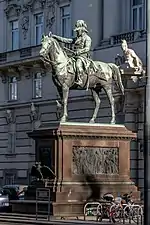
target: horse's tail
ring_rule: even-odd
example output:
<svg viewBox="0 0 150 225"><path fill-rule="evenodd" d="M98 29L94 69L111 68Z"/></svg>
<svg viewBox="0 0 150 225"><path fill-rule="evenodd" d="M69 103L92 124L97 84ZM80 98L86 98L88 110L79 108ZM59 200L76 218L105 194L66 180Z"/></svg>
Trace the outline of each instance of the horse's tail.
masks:
<svg viewBox="0 0 150 225"><path fill-rule="evenodd" d="M118 66L112 63L109 63L109 65L113 72L113 78L116 84L120 90L123 95L124 95L124 87L122 82L120 70L119 70Z"/></svg>

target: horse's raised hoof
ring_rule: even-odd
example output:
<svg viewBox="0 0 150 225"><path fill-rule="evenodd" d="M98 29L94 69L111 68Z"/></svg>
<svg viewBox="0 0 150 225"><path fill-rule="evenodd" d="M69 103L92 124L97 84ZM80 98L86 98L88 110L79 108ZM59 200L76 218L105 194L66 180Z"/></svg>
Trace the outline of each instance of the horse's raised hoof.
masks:
<svg viewBox="0 0 150 225"><path fill-rule="evenodd" d="M95 123L95 121L96 120L92 119L88 122L91 123Z"/></svg>

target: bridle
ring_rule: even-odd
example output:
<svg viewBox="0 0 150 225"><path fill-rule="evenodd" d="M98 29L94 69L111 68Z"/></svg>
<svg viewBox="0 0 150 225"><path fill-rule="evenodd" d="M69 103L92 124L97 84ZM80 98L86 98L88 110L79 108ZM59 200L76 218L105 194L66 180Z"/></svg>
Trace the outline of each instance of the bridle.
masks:
<svg viewBox="0 0 150 225"><path fill-rule="evenodd" d="M46 52L42 57L46 62L50 62L51 63L55 66L57 63L54 61L49 59L51 58L47 57L48 55L47 51L48 52L47 48L48 50L50 46L50 44L49 42L46 50L43 46L44 51Z"/></svg>

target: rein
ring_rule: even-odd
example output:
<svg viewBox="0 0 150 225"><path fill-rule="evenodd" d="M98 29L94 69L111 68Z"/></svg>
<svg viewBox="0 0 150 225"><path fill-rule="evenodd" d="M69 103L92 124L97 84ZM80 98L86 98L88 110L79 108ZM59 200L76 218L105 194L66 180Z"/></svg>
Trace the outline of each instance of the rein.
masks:
<svg viewBox="0 0 150 225"><path fill-rule="evenodd" d="M50 59L49 54L50 53L46 53L44 57L43 58L46 63L50 63L54 66L60 65L59 64L59 63ZM63 46L64 49L74 54L74 51L68 48L64 47ZM67 62L67 64L70 59L69 57Z"/></svg>

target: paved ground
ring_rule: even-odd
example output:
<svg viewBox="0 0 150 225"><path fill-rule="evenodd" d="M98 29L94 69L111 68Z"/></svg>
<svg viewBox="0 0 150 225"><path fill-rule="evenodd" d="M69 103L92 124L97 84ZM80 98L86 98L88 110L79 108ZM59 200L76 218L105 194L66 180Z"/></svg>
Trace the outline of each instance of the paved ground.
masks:
<svg viewBox="0 0 150 225"><path fill-rule="evenodd" d="M0 222L0 225L20 225L18 224L25 225L35 225L39 224L43 225L43 223L39 223L41 222L37 223L27 223L29 224L25 223L20 223L16 222L18 223L14 222ZM110 223L104 222L102 223L98 223L101 225L110 225ZM78 225L83 224L89 224L85 221L81 222L81 220L78 224ZM67 225L75 225L76 223L75 224L72 220L72 222L67 223ZM52 225L56 225L56 223L49 223ZM59 223L59 225L63 225L66 223ZM94 223L89 223L92 224ZM117 225L119 225L118 223Z"/></svg>
<svg viewBox="0 0 150 225"><path fill-rule="evenodd" d="M59 218L51 218L50 221L47 221L47 220L43 218L38 218L36 221L35 215L28 215L14 214L0 213L0 225L32 225L53 225L81 225L85 224L90 225L109 225L113 223L109 223L108 220L104 220L101 222L97 222L96 223L95 218L91 217L88 218L89 220L84 221L83 218L79 218L79 220L78 220L74 218L69 218L64 220ZM122 225L123 223L123 222L121 223L116 223L116 225ZM127 220L125 224L128 225L128 221ZM131 224L135 224L132 220ZM141 224L142 223L138 224L141 225Z"/></svg>
<svg viewBox="0 0 150 225"><path fill-rule="evenodd" d="M1 225L19 225L18 223L14 223L10 222L12 223L8 222L0 222ZM101 223L103 224L99 223L101 225L110 225L110 223ZM21 223L21 225L27 225L26 223ZM69 225L72 225L74 223L69 223ZM36 225L38 224L33 224L33 222L31 225ZM84 222L84 223L81 224L88 224ZM118 223L117 225L119 225ZM29 225L31 224L28 224ZM54 223L54 225L55 225L55 224Z"/></svg>

